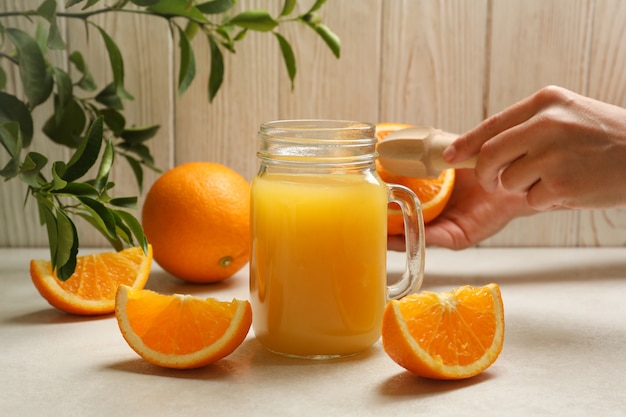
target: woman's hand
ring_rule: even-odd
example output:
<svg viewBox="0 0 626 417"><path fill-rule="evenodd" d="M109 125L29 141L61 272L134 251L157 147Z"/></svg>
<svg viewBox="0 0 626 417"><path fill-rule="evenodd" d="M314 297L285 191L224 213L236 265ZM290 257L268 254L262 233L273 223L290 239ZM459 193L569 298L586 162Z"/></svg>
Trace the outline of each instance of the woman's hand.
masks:
<svg viewBox="0 0 626 417"><path fill-rule="evenodd" d="M425 240L427 246L438 246L457 250L466 248L474 245L499 231L514 218L531 214L536 212L526 204L526 200L522 194L509 192L500 187L490 193L485 191L478 183L472 170L464 169L457 170L454 190L443 212L431 222L425 225ZM389 250L405 251L404 236L389 236L388 245Z"/></svg>
<svg viewBox="0 0 626 417"><path fill-rule="evenodd" d="M458 137L444 152L444 159L453 164L478 154L475 170L457 170L457 178L452 195L444 211L432 222L426 225L426 244L461 250L497 233L514 218L557 208L581 208L590 209L614 207L626 205L626 109L588 98L559 87L549 86L503 111L489 118L472 130ZM402 237L391 237L388 248L395 250L404 250Z"/></svg>
<svg viewBox="0 0 626 417"><path fill-rule="evenodd" d="M533 209L529 207L523 194L510 192L499 186L491 192L485 191L480 185L472 170L464 169L457 170L454 190L443 212L431 222L425 225L425 239L427 245L439 246L457 250L472 246L498 232L513 219L535 213Z"/></svg>
<svg viewBox="0 0 626 417"><path fill-rule="evenodd" d="M626 109L588 98L559 87L550 86L543 89L528 98L489 118L474 129L459 137L444 153L444 158L449 162L459 162L477 153L478 159L475 171L477 181L488 192L502 192L502 189L526 199L528 206L541 211L560 207L569 208L601 208L612 207L626 204ZM469 205L480 203L484 211L490 211L494 207L484 207L497 199L488 199L481 203L477 201L458 202ZM486 218L483 225L489 229L494 228ZM479 207L466 207L466 211L477 211ZM473 236L468 236L467 241L474 241Z"/></svg>

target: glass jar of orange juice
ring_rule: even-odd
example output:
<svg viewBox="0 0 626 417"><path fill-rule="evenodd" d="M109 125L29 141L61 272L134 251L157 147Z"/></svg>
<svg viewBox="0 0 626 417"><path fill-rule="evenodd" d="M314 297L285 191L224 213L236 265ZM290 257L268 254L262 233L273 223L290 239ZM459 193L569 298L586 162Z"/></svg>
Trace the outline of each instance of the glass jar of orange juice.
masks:
<svg viewBox="0 0 626 417"><path fill-rule="evenodd" d="M359 122L327 120L286 120L262 123L259 134L259 149L260 169L251 186L251 221L252 247L250 267L250 290L253 313L253 327L256 337L267 350L290 356L316 358L330 358L358 353L372 346L380 337L383 311L388 298L399 298L419 288L423 277L424 249L423 221L418 199L408 188L384 183L376 172L375 125ZM387 246L387 207L390 200L399 203L405 215L407 251L407 265L403 278L388 287L386 262Z"/></svg>

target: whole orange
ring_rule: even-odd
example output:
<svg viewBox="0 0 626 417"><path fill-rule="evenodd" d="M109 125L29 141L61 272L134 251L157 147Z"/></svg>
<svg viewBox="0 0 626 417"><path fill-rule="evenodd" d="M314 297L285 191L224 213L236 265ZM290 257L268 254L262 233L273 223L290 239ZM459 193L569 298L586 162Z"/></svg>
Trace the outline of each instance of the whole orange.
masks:
<svg viewBox="0 0 626 417"><path fill-rule="evenodd" d="M237 172L222 164L206 162L190 162L178 166L164 173L152 186L146 196L142 211L142 223L146 237L152 246L154 259L162 268L177 277L190 282L204 283L220 281L230 277L248 262L250 253L250 243L249 220L250 212L249 183Z"/></svg>

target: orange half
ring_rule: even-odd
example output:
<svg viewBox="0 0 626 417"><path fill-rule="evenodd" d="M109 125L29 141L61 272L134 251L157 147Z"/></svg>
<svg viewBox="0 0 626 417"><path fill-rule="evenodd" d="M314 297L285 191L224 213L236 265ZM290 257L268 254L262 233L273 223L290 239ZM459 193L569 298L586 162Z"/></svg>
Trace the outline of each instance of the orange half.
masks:
<svg viewBox="0 0 626 417"><path fill-rule="evenodd" d="M482 287L463 286L452 291L443 293L423 292L407 296L400 300L393 300L388 303L384 313L382 333L383 348L392 359L407 370L421 376L437 379L463 379L477 375L493 364L501 352L504 338L504 313L501 295L498 285L493 283Z"/></svg>

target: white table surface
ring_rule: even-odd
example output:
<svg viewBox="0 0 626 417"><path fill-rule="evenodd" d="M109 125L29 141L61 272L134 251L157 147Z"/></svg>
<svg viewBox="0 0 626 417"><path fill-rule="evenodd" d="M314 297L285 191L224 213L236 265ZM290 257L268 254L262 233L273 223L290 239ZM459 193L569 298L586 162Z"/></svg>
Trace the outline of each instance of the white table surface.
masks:
<svg viewBox="0 0 626 417"><path fill-rule="evenodd" d="M265 351L251 333L233 354L205 368L188 371L162 369L142 361L123 340L114 317L86 318L69 315L53 309L40 297L29 278L28 259L48 257L46 249L0 249L0 416L276 416L289 415L310 416L537 416L541 415L594 416L626 416L626 248L582 249L543 249L473 249L457 252L428 248L424 289L440 291L466 284L479 285L496 281L501 287L505 310L506 329L503 352L495 364L479 376L463 381L434 381L411 375L388 358L379 342L365 353L345 360L315 361L284 358ZM155 264L147 288L165 293L180 292L223 299L248 298L247 268L217 285L189 285L168 275ZM403 254L391 252L388 260L391 275L402 269Z"/></svg>

